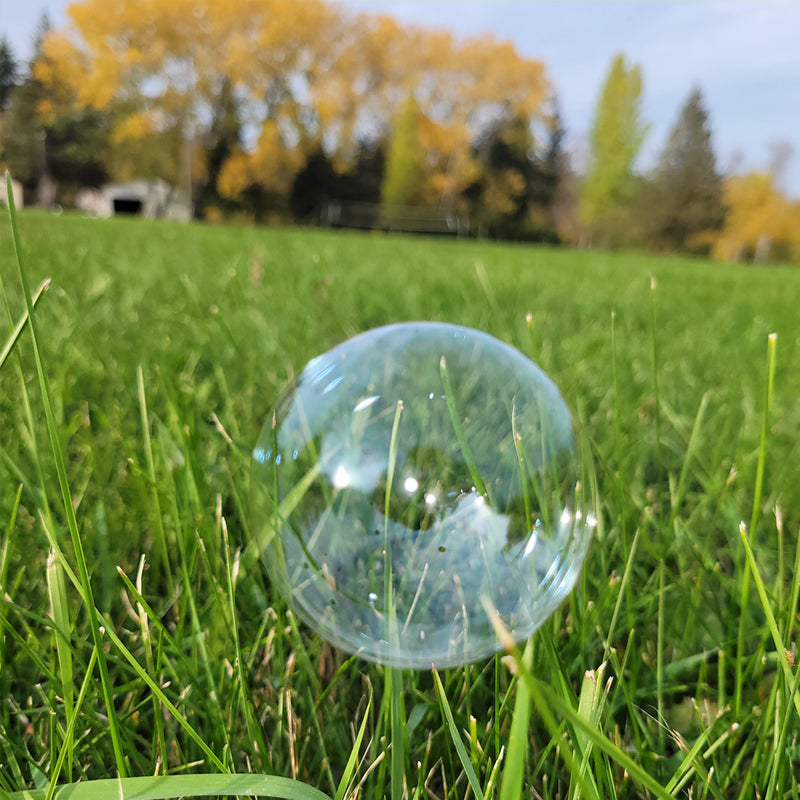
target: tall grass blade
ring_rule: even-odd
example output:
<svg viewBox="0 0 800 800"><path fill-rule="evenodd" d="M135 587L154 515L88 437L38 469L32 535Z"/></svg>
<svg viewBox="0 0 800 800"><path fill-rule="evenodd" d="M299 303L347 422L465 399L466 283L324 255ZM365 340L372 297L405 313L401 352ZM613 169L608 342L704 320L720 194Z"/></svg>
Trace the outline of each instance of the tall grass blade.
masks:
<svg viewBox="0 0 800 800"><path fill-rule="evenodd" d="M57 656L61 681L61 694L64 705L66 721L69 728L73 722L74 710L73 704L74 694L73 664L71 643L72 635L66 586L63 570L56 560L54 552L50 552L46 567L46 577L53 621ZM66 779L71 782L73 742L68 736L62 746L62 751L66 756Z"/></svg>
<svg viewBox="0 0 800 800"><path fill-rule="evenodd" d="M14 327L8 340L0 353L0 370L11 353L24 330L28 322L29 317L26 310L20 319ZM33 296L32 301L33 307L36 307L43 294L49 287L50 283L50 279L46 279L39 287Z"/></svg>
<svg viewBox="0 0 800 800"><path fill-rule="evenodd" d="M119 720L114 704L113 695L87 563L72 501L64 456L61 447L45 365L41 341L24 263L21 240L17 223L10 173L6 171L6 184L9 212L19 277L22 286L33 344L36 368L46 419L46 425L53 455L65 514L79 571L81 587L85 598L93 642L98 652L98 663L101 684L118 775L124 777L127 773L127 767L119 731Z"/></svg>
<svg viewBox="0 0 800 800"><path fill-rule="evenodd" d="M652 338L653 380L655 399L655 429L656 433L655 440L657 450L661 445L661 408L659 382L660 358L658 332L658 322L656 298L657 284L655 277L651 277L650 283Z"/></svg>
<svg viewBox="0 0 800 800"><path fill-rule="evenodd" d="M442 683L437 670L433 669L433 674L435 686L441 709L446 722L450 737L456 749L457 754L468 780L470 786L477 800L484 800L483 791L455 721Z"/></svg>
<svg viewBox="0 0 800 800"><path fill-rule="evenodd" d="M389 727L391 739L391 800L401 800L404 794L406 752L407 754L405 707L405 702L402 689L403 671L390 666L385 666L385 687L389 705ZM384 603L386 611L386 635L393 648L397 649L398 635L398 624L393 587L393 572L389 509L397 459L399 426L404 406L402 400L397 400L390 441L384 497L384 539L383 543L384 565Z"/></svg>
<svg viewBox="0 0 800 800"><path fill-rule="evenodd" d="M476 463L465 437L456 405L453 388L449 378L445 357L443 355L440 360L440 372L447 405L452 424L474 486L481 496L487 497L487 488L477 469Z"/></svg>
<svg viewBox="0 0 800 800"><path fill-rule="evenodd" d="M702 397L694 422L688 443L676 490L672 498L670 520L670 528L674 527L683 501L686 493L686 488L689 475L689 469L698 445L698 440L709 398L709 393L705 392Z"/></svg>
<svg viewBox="0 0 800 800"><path fill-rule="evenodd" d="M166 575L167 585L174 586L164 526L154 460L142 366L138 363L136 371L137 389L140 413L140 421L145 450L145 456L150 485L151 498L156 526L156 539L161 563Z"/></svg>
<svg viewBox="0 0 800 800"><path fill-rule="evenodd" d="M526 682L516 682L516 696L509 737L508 749L503 772L500 793L500 800L516 800L521 797L524 774L527 760L529 731L531 711L531 697ZM527 642L521 658L528 669L532 669L533 659L533 638Z"/></svg>
<svg viewBox="0 0 800 800"><path fill-rule="evenodd" d="M578 701L578 715L594 727L598 727L608 692L608 683L604 688L603 679L606 663L604 662L595 670L587 670L584 674ZM592 748L591 742L579 731L575 731L575 738L582 753L580 765L580 775L587 781L592 780L588 771ZM571 799L578 800L581 796L580 786L574 783L571 787Z"/></svg>
<svg viewBox="0 0 800 800"><path fill-rule="evenodd" d="M528 312L525 318L531 352L531 358L537 365L541 366L541 352L536 340L534 332L533 317L532 313Z"/></svg>
<svg viewBox="0 0 800 800"><path fill-rule="evenodd" d="M671 800L672 796L651 775L623 750L611 741L595 726L586 721L570 703L559 696L550 686L538 679L525 667L519 650L495 609L485 600L483 604L501 641L516 665L517 673L528 685L533 703L554 740L561 742L559 753L586 796L597 798L596 787L585 780L572 750L560 739L559 726L553 712L557 713L578 732L584 735L587 740L621 766L639 784L663 800Z"/></svg>
<svg viewBox="0 0 800 800"><path fill-rule="evenodd" d="M792 636L792 630L795 623L800 595L800 530L797 530L795 556L792 578L789 604L787 608L789 612L786 616L786 624L784 632L785 639L790 640Z"/></svg>
<svg viewBox="0 0 800 800"><path fill-rule="evenodd" d="M148 672L152 675L158 674L156 660L153 656L153 647L147 613L144 604L137 601L136 608ZM152 696L152 701L155 729L154 734L155 744L164 774L166 774L168 760L163 721L160 706L156 697ZM143 576L145 564L145 555L140 558L136 587L140 596L143 596ZM125 579L126 577L118 567L117 571Z"/></svg>
<svg viewBox="0 0 800 800"><path fill-rule="evenodd" d="M766 588L760 575L744 523L740 523L739 530L742 541L744 545L747 558L747 562L755 584L756 588L776 650L778 662L784 675L787 689L791 689L795 680L787 655L788 651L779 630L769 599ZM797 692L793 692L793 703L800 719L800 696Z"/></svg>
<svg viewBox="0 0 800 800"><path fill-rule="evenodd" d="M156 681L141 665L115 632L110 623L96 607L94 612L99 625L103 627L104 633L115 647L134 670L137 676L147 685L150 690L206 755L212 765L222 772L229 772L219 758L165 694L162 688ZM78 576L73 572L60 549L52 533L44 527L56 556L63 568L66 575L78 592L85 605L89 602L84 592L84 588Z"/></svg>
<svg viewBox="0 0 800 800"><path fill-rule="evenodd" d="M51 771L50 783L45 800L52 800L58 786L57 781L66 759L72 757L72 743L74 739L76 722L81 708L82 708L97 660L97 651L93 649L75 706L74 712L68 722L65 737L65 741L69 743L69 747L62 747L55 765Z"/></svg>
<svg viewBox="0 0 800 800"><path fill-rule="evenodd" d="M770 410L774 383L777 334L771 333L768 338L767 367L767 377L764 404L764 413L759 446L753 501L750 524L750 536L754 536L760 511L766 453L766 442L769 429ZM736 671L734 693L734 711L737 717L741 710L744 670L744 655L746 631L749 619L748 609L750 589L750 570L745 570L743 575L740 596L741 600L736 653Z"/></svg>
<svg viewBox="0 0 800 800"><path fill-rule="evenodd" d="M627 554L625 567L613 611L604 647L603 662L608 660L613 644L617 621L623 597L626 593L626 589L630 584L630 578L639 540L640 529L637 529L632 542Z"/></svg>
<svg viewBox="0 0 800 800"><path fill-rule="evenodd" d="M359 729L336 791L334 800L344 800L352 780L359 757L360 750L369 719L372 703L372 696L370 695Z"/></svg>
<svg viewBox="0 0 800 800"><path fill-rule="evenodd" d="M54 800L110 800L119 796L127 800L171 800L186 797L215 797L227 795L279 798L283 800L330 800L329 796L317 789L301 782L282 777L256 774L193 774L85 781L61 787L54 795ZM8 800L46 800L46 790L25 790L7 794Z"/></svg>
<svg viewBox="0 0 800 800"><path fill-rule="evenodd" d="M5 647L5 639L4 630L7 612L7 607L3 599L5 595L9 594L8 579L9 560L8 556L12 549L17 517L22 495L23 486L19 484L13 503L10 517L6 527L6 531L0 551L0 675L6 662Z"/></svg>

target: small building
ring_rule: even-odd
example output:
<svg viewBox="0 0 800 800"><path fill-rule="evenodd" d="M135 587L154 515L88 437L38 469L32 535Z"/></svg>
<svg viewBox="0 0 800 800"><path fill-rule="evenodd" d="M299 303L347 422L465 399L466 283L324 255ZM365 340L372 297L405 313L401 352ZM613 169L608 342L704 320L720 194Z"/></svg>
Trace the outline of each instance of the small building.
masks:
<svg viewBox="0 0 800 800"><path fill-rule="evenodd" d="M154 180L135 180L124 183L106 185L100 189L87 189L79 193L76 199L76 207L80 210L99 217L108 217L116 215L131 215L154 219L170 219L188 222L191 218L191 210L182 193L162 179Z"/></svg>

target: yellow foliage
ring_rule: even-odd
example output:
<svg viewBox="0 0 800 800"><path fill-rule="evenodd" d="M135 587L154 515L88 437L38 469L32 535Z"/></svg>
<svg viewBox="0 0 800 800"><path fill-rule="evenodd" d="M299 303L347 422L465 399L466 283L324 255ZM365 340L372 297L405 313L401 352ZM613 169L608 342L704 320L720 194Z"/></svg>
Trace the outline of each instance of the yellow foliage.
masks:
<svg viewBox="0 0 800 800"><path fill-rule="evenodd" d="M800 211L774 188L771 176L762 173L752 172L745 175L728 177L724 186L724 202L727 208L725 224L713 243L712 256L718 261L736 261L745 256L759 260L767 257L770 248L777 245L794 251L800 257Z"/></svg>
<svg viewBox="0 0 800 800"><path fill-rule="evenodd" d="M255 148L253 152L248 153L237 147L224 164L218 178L217 186L222 195L229 198L235 198L251 185L258 185L270 192L283 193L288 192L294 175L303 163L302 153L295 148L287 148L275 123L268 120L263 127Z"/></svg>
<svg viewBox="0 0 800 800"><path fill-rule="evenodd" d="M525 179L516 169L507 169L498 174L490 176L485 191L485 204L490 213L500 216L513 212L519 199L525 191Z"/></svg>
<svg viewBox="0 0 800 800"><path fill-rule="evenodd" d="M353 15L341 6L321 0L114 0L84 0L69 5L67 29L49 33L44 43L45 62L37 66L37 76L50 89L60 83L69 88L72 104L112 111L118 143L177 128L190 138L201 138L220 103L221 86L231 86L241 118L261 131L258 141L232 154L219 176L224 193L232 197L254 182L273 192L286 187L303 154L323 142L337 164L354 156L360 136L389 137L397 109L413 87L420 111L420 140L428 154L425 161L429 191L440 199L453 196L473 178L469 145L489 119L543 116L543 105L550 89L542 62L521 57L511 44L487 36L460 41L448 33L401 25L391 17L368 14Z"/></svg>
<svg viewBox="0 0 800 800"><path fill-rule="evenodd" d="M228 158L225 162L218 177L217 186L221 196L229 198L236 198L252 183L251 158L238 147Z"/></svg>
<svg viewBox="0 0 800 800"><path fill-rule="evenodd" d="M140 113L134 114L125 118L115 127L112 138L117 144L129 139L140 139L156 131L155 116L153 112L149 110Z"/></svg>

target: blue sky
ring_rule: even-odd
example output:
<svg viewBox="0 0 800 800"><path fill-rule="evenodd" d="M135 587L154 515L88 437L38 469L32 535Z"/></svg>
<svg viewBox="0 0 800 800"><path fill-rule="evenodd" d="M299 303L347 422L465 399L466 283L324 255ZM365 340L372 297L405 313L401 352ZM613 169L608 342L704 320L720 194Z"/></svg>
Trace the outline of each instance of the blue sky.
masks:
<svg viewBox="0 0 800 800"><path fill-rule="evenodd" d="M594 106L611 59L620 52L642 68L644 84L642 114L651 127L638 163L643 170L652 165L693 86L701 87L710 115L715 149L721 169L768 169L772 144L783 141L792 145L794 153L786 172L783 189L800 199L800 2L796 0L569 0L347 0L342 4L354 10L388 13L404 21L451 30L466 37L491 31L499 38L512 40L522 55L542 60L556 89L568 134L567 144L579 156L585 152ZM67 0L0 0L0 30L11 42L16 54L29 55L29 44L42 11L47 9L54 24L63 24Z"/></svg>

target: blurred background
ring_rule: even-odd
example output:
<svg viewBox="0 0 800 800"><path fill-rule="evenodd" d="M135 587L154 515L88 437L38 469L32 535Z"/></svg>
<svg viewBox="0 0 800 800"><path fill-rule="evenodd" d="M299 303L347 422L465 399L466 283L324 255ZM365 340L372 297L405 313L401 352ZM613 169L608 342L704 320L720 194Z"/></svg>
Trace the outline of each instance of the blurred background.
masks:
<svg viewBox="0 0 800 800"><path fill-rule="evenodd" d="M0 5L0 161L15 177L18 204L71 209L94 215L135 214L151 217L394 230L575 245L707 254L719 260L800 262L800 52L800 4L786 0L771 2L374 2L160 0L2 1Z"/></svg>

